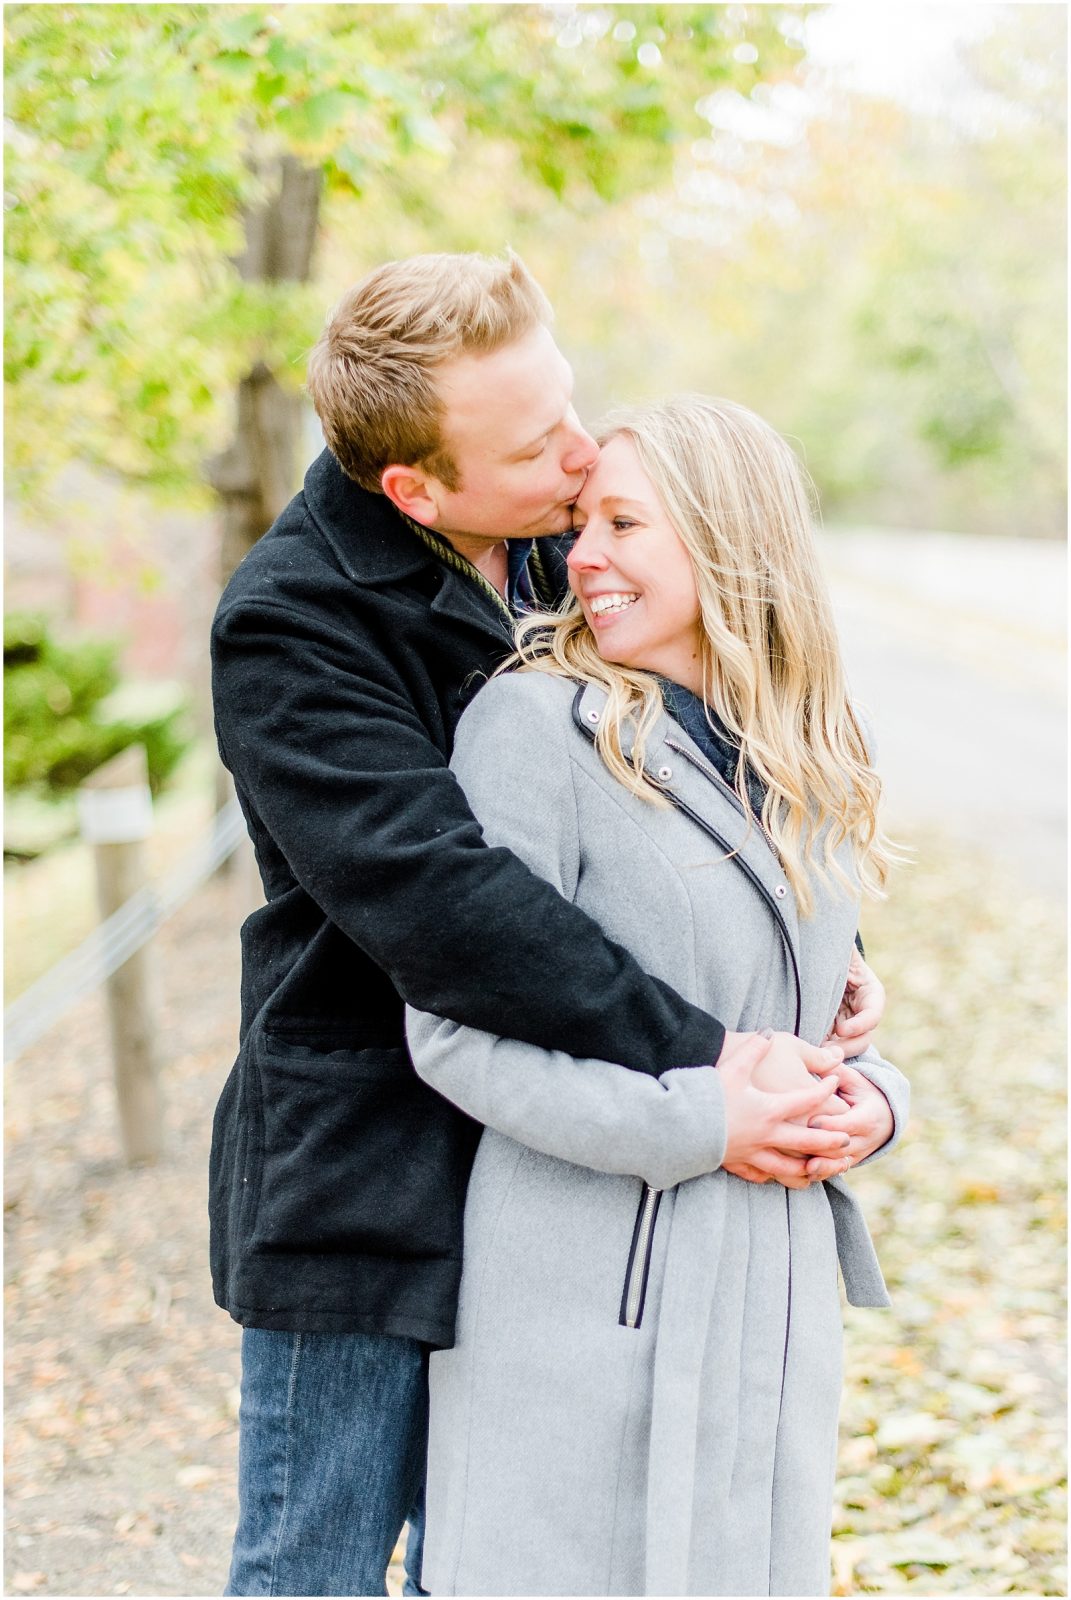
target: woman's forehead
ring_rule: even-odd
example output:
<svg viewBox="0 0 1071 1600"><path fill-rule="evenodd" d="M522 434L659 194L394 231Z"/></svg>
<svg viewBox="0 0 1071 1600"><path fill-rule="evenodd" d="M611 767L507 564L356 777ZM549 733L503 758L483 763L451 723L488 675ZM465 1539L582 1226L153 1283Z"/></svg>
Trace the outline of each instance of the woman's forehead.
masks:
<svg viewBox="0 0 1071 1600"><path fill-rule="evenodd" d="M583 489L577 503L589 512L598 507L603 508L613 501L628 502L638 506L648 506L658 501L652 484L641 464L635 446L626 435L614 435L601 446L599 458L590 469Z"/></svg>

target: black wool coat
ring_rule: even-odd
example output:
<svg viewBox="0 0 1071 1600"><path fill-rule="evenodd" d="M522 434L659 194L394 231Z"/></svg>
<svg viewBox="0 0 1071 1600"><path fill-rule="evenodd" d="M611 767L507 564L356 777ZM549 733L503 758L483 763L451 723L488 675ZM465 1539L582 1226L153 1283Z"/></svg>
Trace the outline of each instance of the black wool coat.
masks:
<svg viewBox="0 0 1071 1600"><path fill-rule="evenodd" d="M213 692L218 740L254 844L267 901L244 924L240 1050L216 1110L210 1176L211 1255L215 1297L241 1324L294 1330L386 1332L446 1346L453 1341L464 1195L479 1128L417 1078L406 1053L404 1002L471 1026L650 1073L715 1060L724 1038L721 1025L648 975L590 919L505 850L489 848L448 765L456 723L465 705L511 648L509 618L475 579L430 551L387 501L352 484L326 450L310 468L300 492L236 571L222 596L212 629ZM558 542L540 547L553 581L562 582L564 553Z"/></svg>

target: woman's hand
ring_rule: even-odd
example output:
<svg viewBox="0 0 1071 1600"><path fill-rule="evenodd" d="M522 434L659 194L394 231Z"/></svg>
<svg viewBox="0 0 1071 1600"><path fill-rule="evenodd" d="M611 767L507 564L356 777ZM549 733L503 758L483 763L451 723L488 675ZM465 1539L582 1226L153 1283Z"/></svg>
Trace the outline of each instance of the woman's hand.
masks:
<svg viewBox="0 0 1071 1600"><path fill-rule="evenodd" d="M849 1165L857 1164L885 1144L894 1132L894 1121L891 1108L882 1091L856 1069L846 1065L841 1065L830 1070L827 1076L837 1078L837 1094L848 1103L848 1112L831 1119L826 1112L819 1112L814 1119L814 1127L835 1128L848 1134L850 1141L848 1149ZM827 1172L813 1170L819 1163L807 1162L808 1175L812 1178L831 1176Z"/></svg>
<svg viewBox="0 0 1071 1600"><path fill-rule="evenodd" d="M886 999L884 985L864 960L857 948L853 948L844 994L830 1034L824 1042L828 1045L836 1043L842 1046L846 1057L859 1055L873 1043L873 1035L884 1014Z"/></svg>
<svg viewBox="0 0 1071 1600"><path fill-rule="evenodd" d="M769 1050L753 1069L751 1081L756 1087L771 1093L786 1093L810 1087L814 1074L806 1065L797 1047L801 1042L789 1034L774 1034ZM820 1074L826 1077L828 1096L808 1122L815 1126L815 1115L835 1116L847 1111L848 1105L837 1092L834 1070L830 1069Z"/></svg>
<svg viewBox="0 0 1071 1600"><path fill-rule="evenodd" d="M824 1157L824 1164L844 1172L849 1152L849 1134L835 1130L803 1125L829 1102L831 1083L815 1080L800 1088L786 1092L765 1091L752 1081L755 1068L763 1061L766 1071L800 1063L809 1072L830 1073L843 1059L840 1047L814 1047L790 1034L728 1035L716 1069L722 1077L726 1109L727 1141L722 1166L735 1175L757 1183L773 1178L790 1188L807 1188L814 1179L807 1171L809 1161Z"/></svg>

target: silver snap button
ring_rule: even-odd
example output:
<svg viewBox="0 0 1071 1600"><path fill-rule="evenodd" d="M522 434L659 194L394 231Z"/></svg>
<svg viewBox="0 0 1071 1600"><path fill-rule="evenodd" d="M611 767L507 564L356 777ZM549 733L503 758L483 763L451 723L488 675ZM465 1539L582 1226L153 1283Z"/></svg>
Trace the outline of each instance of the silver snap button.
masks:
<svg viewBox="0 0 1071 1600"><path fill-rule="evenodd" d="M600 712L593 710L587 713L587 717L590 722L594 724L599 722L600 718Z"/></svg>
<svg viewBox="0 0 1071 1600"><path fill-rule="evenodd" d="M657 775L660 781L667 781L672 778L672 768L668 766L663 766L658 769Z"/></svg>
<svg viewBox="0 0 1071 1600"><path fill-rule="evenodd" d="M777 898L782 899L787 895L787 889L784 884L780 884L775 887L774 892Z"/></svg>

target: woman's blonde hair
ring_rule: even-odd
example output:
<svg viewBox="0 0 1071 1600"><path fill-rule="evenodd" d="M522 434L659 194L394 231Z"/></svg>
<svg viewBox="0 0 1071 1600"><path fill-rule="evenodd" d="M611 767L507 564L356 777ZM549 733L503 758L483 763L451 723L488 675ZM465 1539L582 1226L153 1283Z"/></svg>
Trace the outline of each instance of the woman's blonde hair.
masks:
<svg viewBox="0 0 1071 1600"><path fill-rule="evenodd" d="M814 909L810 873L856 890L835 854L847 840L862 889L879 898L895 857L877 824L881 786L848 694L830 604L814 548L809 482L789 445L766 422L739 404L685 395L663 403L613 413L600 432L600 442L627 437L693 563L702 622L702 693L742 752L734 787L750 818L745 762L766 787L761 821L778 853L804 916ZM659 681L652 673L603 660L577 600L570 595L557 613L528 615L518 626L516 664L599 685L609 696L596 736L597 747L613 775L633 792L658 805L668 803L642 767L646 743L664 706Z"/></svg>

